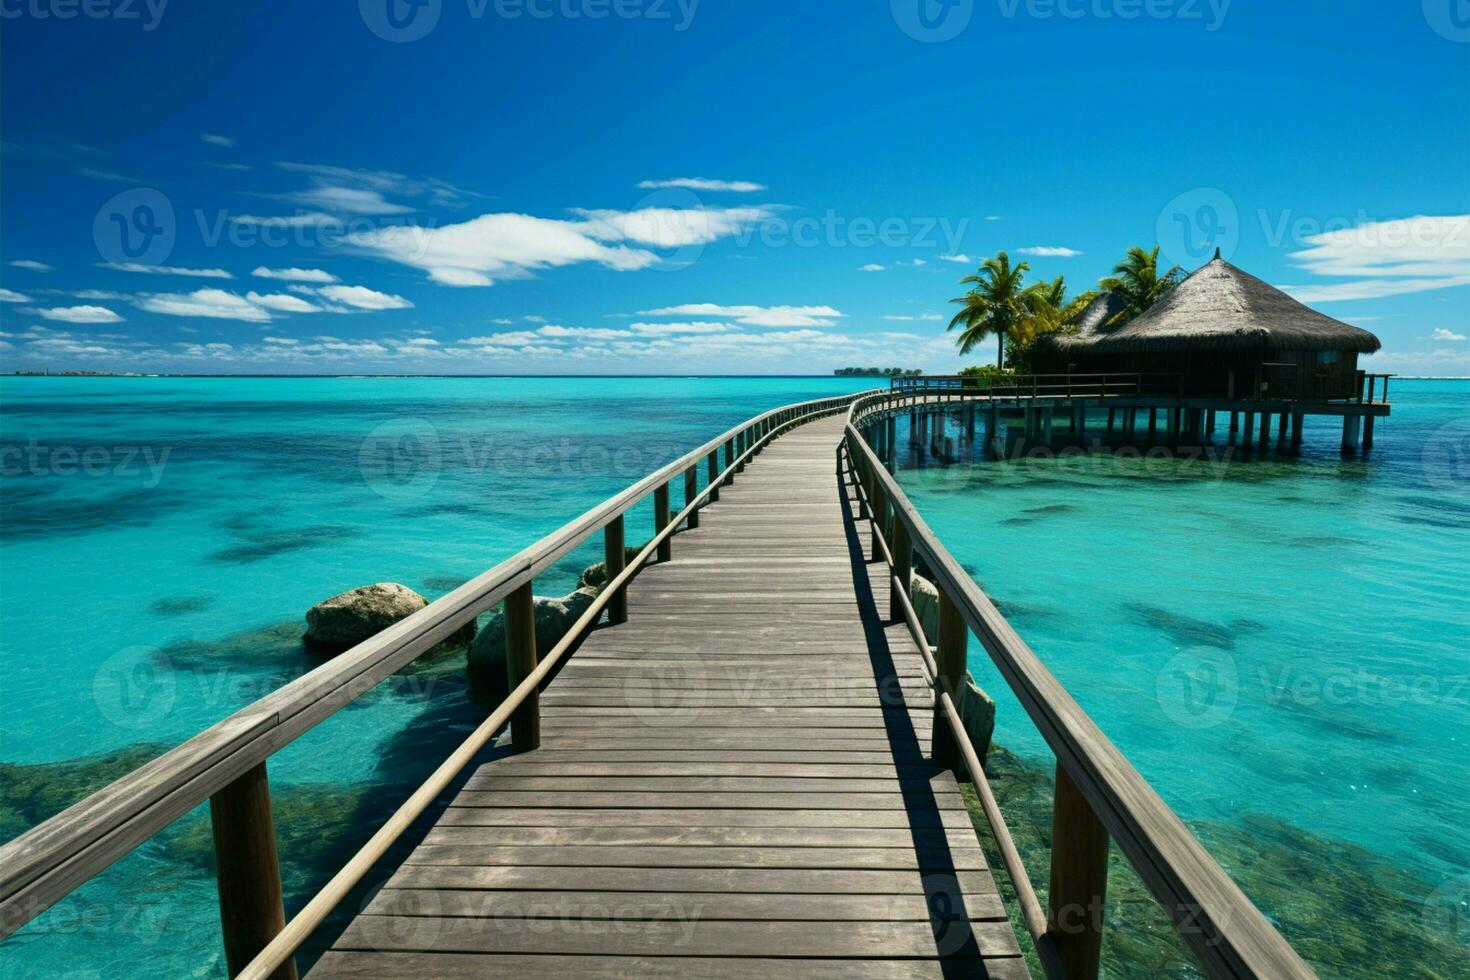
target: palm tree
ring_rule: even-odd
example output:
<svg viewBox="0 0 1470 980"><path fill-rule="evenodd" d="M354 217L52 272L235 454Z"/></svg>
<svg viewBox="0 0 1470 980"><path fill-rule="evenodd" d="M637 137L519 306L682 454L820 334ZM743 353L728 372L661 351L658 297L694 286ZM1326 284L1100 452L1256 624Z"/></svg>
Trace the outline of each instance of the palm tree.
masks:
<svg viewBox="0 0 1470 980"><path fill-rule="evenodd" d="M1005 336L1025 315L1026 303L1022 286L1025 272L1029 271L1029 263L1021 262L1012 266L1006 252L1001 251L995 257L984 259L977 274L960 279L961 284L975 286L966 295L951 300L962 307L947 329L964 327L957 341L960 354L965 354L990 336L995 336L998 342L997 367L1004 368Z"/></svg>
<svg viewBox="0 0 1470 980"><path fill-rule="evenodd" d="M1158 272L1158 259L1160 248L1156 245L1150 252L1137 245L1129 249L1126 258L1114 267L1113 275L1100 280L1099 288L1116 293L1124 303L1123 309L1109 321L1110 325L1118 325L1141 314L1174 288L1183 278L1183 272L1178 265L1171 266L1162 276Z"/></svg>
<svg viewBox="0 0 1470 980"><path fill-rule="evenodd" d="M1076 318L1098 295L1096 291L1088 291L1068 299L1064 276L1059 275L1052 281L1041 281L1022 291L1026 309L1021 321L1013 328L1016 341L1029 342L1043 335L1059 331Z"/></svg>

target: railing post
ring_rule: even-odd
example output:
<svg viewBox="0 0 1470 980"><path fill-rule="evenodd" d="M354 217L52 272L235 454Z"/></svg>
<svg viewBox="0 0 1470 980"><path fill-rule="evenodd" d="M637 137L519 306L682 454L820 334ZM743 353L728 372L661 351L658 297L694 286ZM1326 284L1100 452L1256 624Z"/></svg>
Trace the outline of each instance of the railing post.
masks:
<svg viewBox="0 0 1470 980"><path fill-rule="evenodd" d="M684 483L685 506L692 504L698 495L697 482L697 464L691 466L684 472ZM689 529L695 529L699 527L699 508L691 510L686 520L686 524Z"/></svg>
<svg viewBox="0 0 1470 980"><path fill-rule="evenodd" d="M1107 832L1062 765L1057 765L1053 820L1048 932L1054 940L1068 980L1091 980L1099 975L1104 903L1107 881L1109 838Z"/></svg>
<svg viewBox="0 0 1470 980"><path fill-rule="evenodd" d="M937 763L955 769L962 768L963 758L944 711L938 700L938 691L947 692L957 705L966 675L966 653L968 638L968 627L958 607L952 600L943 585L936 582L939 633L935 658L938 675L935 679L936 698L931 748L931 755Z"/></svg>
<svg viewBox="0 0 1470 980"><path fill-rule="evenodd" d="M891 536L890 541L893 560L893 574L898 583L890 583L890 611L894 621L903 621L903 607L899 592L900 586L905 590L910 588L912 576L912 546L908 529L896 511L891 526Z"/></svg>
<svg viewBox="0 0 1470 980"><path fill-rule="evenodd" d="M533 583L527 581L504 599L504 636L506 655L508 690L513 691L535 670L538 660L535 630ZM540 747L539 724L539 692L533 691L511 716L512 747L518 752L533 750Z"/></svg>
<svg viewBox="0 0 1470 980"><path fill-rule="evenodd" d="M620 515L605 526L605 552L606 580L609 584L625 568L624 517ZM619 588L606 607L610 624L626 623L628 617L626 589Z"/></svg>
<svg viewBox="0 0 1470 980"><path fill-rule="evenodd" d="M707 458L707 475L709 492L708 501L712 503L719 501L719 483L717 479L719 473L718 456L718 448L710 452Z"/></svg>
<svg viewBox="0 0 1470 980"><path fill-rule="evenodd" d="M872 560L876 562L882 559L883 552L882 543L886 538L888 502L885 487L869 461L864 466L870 473L871 496L872 502L871 526L872 535L871 546Z"/></svg>
<svg viewBox="0 0 1470 980"><path fill-rule="evenodd" d="M725 449L725 465L728 470L732 467L735 459L735 440L733 438L726 440L724 445ZM725 485L733 484L734 476L734 472L732 469L731 472L726 478L724 482Z"/></svg>
<svg viewBox="0 0 1470 980"><path fill-rule="evenodd" d="M663 531L669 525L671 517L669 484L665 482L656 488L654 494L654 522L656 534ZM657 556L659 562L667 562L672 560L672 535L661 540L657 547Z"/></svg>
<svg viewBox="0 0 1470 980"><path fill-rule="evenodd" d="M285 926L284 905L266 767L264 761L244 773L212 796L210 802L220 911L228 974L235 977ZM272 980L296 980L294 961L289 959L272 974Z"/></svg>

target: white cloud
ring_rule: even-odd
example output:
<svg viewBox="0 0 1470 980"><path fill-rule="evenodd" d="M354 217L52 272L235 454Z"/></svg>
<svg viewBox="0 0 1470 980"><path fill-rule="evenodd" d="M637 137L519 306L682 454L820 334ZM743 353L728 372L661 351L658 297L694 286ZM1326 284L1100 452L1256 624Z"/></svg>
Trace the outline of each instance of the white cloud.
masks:
<svg viewBox="0 0 1470 980"><path fill-rule="evenodd" d="M437 340L425 337L419 337L404 341L399 345L402 347L438 347L439 343Z"/></svg>
<svg viewBox="0 0 1470 980"><path fill-rule="evenodd" d="M513 331L496 333L487 336L467 338L459 343L474 346L484 346L489 345L512 346L535 343L539 340L538 334L532 331Z"/></svg>
<svg viewBox="0 0 1470 980"><path fill-rule="evenodd" d="M256 277L290 282L309 283L334 283L338 281L337 277L323 270L292 267L280 269L272 269L262 266L253 270L252 275Z"/></svg>
<svg viewBox="0 0 1470 980"><path fill-rule="evenodd" d="M859 271L864 272L880 272L885 271L885 267L880 264L872 263L860 267Z"/></svg>
<svg viewBox="0 0 1470 980"><path fill-rule="evenodd" d="M547 321L545 317L538 315L526 315L522 318L528 322L545 324Z"/></svg>
<svg viewBox="0 0 1470 980"><path fill-rule="evenodd" d="M716 322L678 322L658 323L636 322L630 325L631 329L638 334L647 336L656 335L677 335L726 333L735 329L728 324Z"/></svg>
<svg viewBox="0 0 1470 980"><path fill-rule="evenodd" d="M14 267L42 273L55 271L55 267L35 260L22 259L20 260L13 260L8 264Z"/></svg>
<svg viewBox="0 0 1470 980"><path fill-rule="evenodd" d="M116 271L143 274L222 279L234 279L233 275L226 270L217 268L196 268L150 265L135 263L99 263L99 267Z"/></svg>
<svg viewBox="0 0 1470 980"><path fill-rule="evenodd" d="M1328 285L1313 284L1281 287L1303 302L1371 299L1470 284L1470 215L1428 216L1421 215L1409 218L1364 223L1307 237L1310 248L1292 253L1289 257L1307 272L1322 276L1355 278L1353 282Z"/></svg>
<svg viewBox="0 0 1470 980"><path fill-rule="evenodd" d="M23 294L4 288L0 288L0 303L26 303L33 302L31 298Z"/></svg>
<svg viewBox="0 0 1470 980"><path fill-rule="evenodd" d="M900 315L886 315L881 318L886 321L912 321L916 319L914 316Z"/></svg>
<svg viewBox="0 0 1470 980"><path fill-rule="evenodd" d="M574 210L583 220L550 219L515 213L488 213L462 223L433 228L406 226L371 230L348 236L349 243L405 265L425 270L433 281L450 286L487 286L504 279L524 278L541 269L590 261L618 271L632 271L656 264L660 257L648 248L676 248L704 244L739 232L768 213L762 209L682 209L654 208L633 212Z"/></svg>
<svg viewBox="0 0 1470 980"><path fill-rule="evenodd" d="M295 215L281 216L261 216L250 214L230 215L228 220L234 224L257 227L272 228L289 228L331 226L341 226L342 222L338 218L319 212L299 212Z"/></svg>
<svg viewBox="0 0 1470 980"><path fill-rule="evenodd" d="M108 308L90 305L37 309L37 314L48 320L80 324L93 324L122 322L123 318Z"/></svg>
<svg viewBox="0 0 1470 980"><path fill-rule="evenodd" d="M663 180L647 180L640 182L637 186L642 189L659 189L680 188L700 191L750 193L766 190L764 185L747 181L728 181L704 178L691 178L687 177Z"/></svg>
<svg viewBox="0 0 1470 980"><path fill-rule="evenodd" d="M548 325L538 328L536 333L544 337L557 338L610 339L634 336L631 331L606 328L568 327L557 325Z"/></svg>
<svg viewBox="0 0 1470 980"><path fill-rule="evenodd" d="M236 141L229 137L217 134L203 133L200 139L207 144L225 148L231 148L236 145Z"/></svg>
<svg viewBox="0 0 1470 980"><path fill-rule="evenodd" d="M942 261L964 264L970 264L976 261L970 256L963 253L948 255L941 255L937 257Z"/></svg>
<svg viewBox="0 0 1470 980"><path fill-rule="evenodd" d="M730 318L741 324L760 327L799 327L830 326L846 315L829 306L783 306L763 307L750 305L726 306L709 303L695 303L657 309L640 311L644 316L685 316Z"/></svg>
<svg viewBox="0 0 1470 980"><path fill-rule="evenodd" d="M1074 257L1082 255L1082 251L1062 246L1033 246L1015 249L1018 254L1040 257Z"/></svg>
<svg viewBox="0 0 1470 980"><path fill-rule="evenodd" d="M126 294L112 291L93 289L84 289L71 292L72 296L79 299L98 301L123 301L131 298Z"/></svg>
<svg viewBox="0 0 1470 980"><path fill-rule="evenodd" d="M373 290L363 286L332 285L319 288L318 293L327 298L358 309L371 310L385 310L411 308L414 304L402 297Z"/></svg>
<svg viewBox="0 0 1470 980"><path fill-rule="evenodd" d="M220 289L202 289L188 294L152 294L139 298L138 305L143 310L164 315L237 320L260 323L269 322L272 318L269 311L238 295Z"/></svg>
<svg viewBox="0 0 1470 980"><path fill-rule="evenodd" d="M1000 215L988 215L984 217L986 221L991 222L999 221L1004 220L1004 216Z"/></svg>
<svg viewBox="0 0 1470 980"><path fill-rule="evenodd" d="M509 318L496 318L490 321L497 325L511 325L515 322Z"/></svg>
<svg viewBox="0 0 1470 980"><path fill-rule="evenodd" d="M1468 340L1465 334L1456 333L1446 328L1435 328L1430 338L1437 341L1454 342L1462 342Z"/></svg>
<svg viewBox="0 0 1470 980"><path fill-rule="evenodd" d="M328 213L367 216L379 216L411 213L413 208L388 201L381 192L375 190L319 184L305 190L270 196L275 199L293 203L303 207L319 209Z"/></svg>
<svg viewBox="0 0 1470 980"><path fill-rule="evenodd" d="M256 306L269 310L288 313L310 313L321 312L319 307L294 295L284 294L262 294L252 291L246 295L247 301Z"/></svg>

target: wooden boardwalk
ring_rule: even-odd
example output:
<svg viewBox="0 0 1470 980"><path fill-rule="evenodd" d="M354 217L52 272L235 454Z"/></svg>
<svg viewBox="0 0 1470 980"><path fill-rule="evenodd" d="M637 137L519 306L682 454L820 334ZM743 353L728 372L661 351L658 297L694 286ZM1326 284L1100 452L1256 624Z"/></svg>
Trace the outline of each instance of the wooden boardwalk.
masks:
<svg viewBox="0 0 1470 980"><path fill-rule="evenodd" d="M1028 976L1028 972L951 772L927 762L934 703L908 629L889 620L886 566L869 564L870 531L836 478L835 453L845 423L836 416L811 423L771 443L674 544L673 560L643 570L628 589L629 621L594 630L540 697L542 748L474 767L418 846L311 972L323 978L515 976L845 978Z"/></svg>

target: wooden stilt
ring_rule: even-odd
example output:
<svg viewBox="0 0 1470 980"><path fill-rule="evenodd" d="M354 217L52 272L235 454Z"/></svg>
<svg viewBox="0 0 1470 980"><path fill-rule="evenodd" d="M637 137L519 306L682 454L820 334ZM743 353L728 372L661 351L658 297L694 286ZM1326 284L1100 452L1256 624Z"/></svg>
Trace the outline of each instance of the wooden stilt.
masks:
<svg viewBox="0 0 1470 980"><path fill-rule="evenodd" d="M1362 447L1364 451L1371 450L1373 446L1373 440L1375 417L1370 415L1364 417L1363 430Z"/></svg>
<svg viewBox="0 0 1470 980"><path fill-rule="evenodd" d="M1342 450L1343 454L1348 455L1354 454L1358 451L1361 431L1362 416L1356 415L1345 415L1343 425Z"/></svg>

